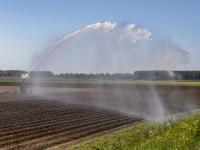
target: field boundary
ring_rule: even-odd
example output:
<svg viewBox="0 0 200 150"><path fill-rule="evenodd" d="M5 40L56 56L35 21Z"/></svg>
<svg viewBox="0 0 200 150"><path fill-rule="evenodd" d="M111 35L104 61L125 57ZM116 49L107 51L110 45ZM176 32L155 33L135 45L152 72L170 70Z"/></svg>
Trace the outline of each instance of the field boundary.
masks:
<svg viewBox="0 0 200 150"><path fill-rule="evenodd" d="M85 137L75 140L62 144L56 146L50 147L52 148L48 148L45 150L56 150L65 149L71 146L79 144L95 138L98 137L113 133L113 132L127 128L133 126L146 122L150 122L148 120L145 120L141 121L129 124L119 127L115 128L105 131L98 133Z"/></svg>
<svg viewBox="0 0 200 150"><path fill-rule="evenodd" d="M140 122L134 123L132 124L134 125L128 125L124 128L118 129L120 130L115 130L115 131L104 134L105 135L99 135L99 139L98 140L98 136L95 137L87 140L88 141L81 141L83 142L73 144L65 147L65 149L71 148L71 147L75 146L79 146L79 144L83 144L84 146L84 143L90 142L91 139L92 141L94 138L94 142L96 137L97 142L101 137L102 136L102 137L110 134L115 133L118 131L120 132L124 130L124 129L128 129L130 127L135 127L133 126L137 127L137 125L139 126L143 124L143 123L147 123L147 126L154 123L160 123L160 125L165 126L169 124L169 122L172 123L172 122L177 123L179 120L180 118L181 120L184 119L186 117L190 117L194 115L195 113L200 112L200 109L193 109L195 110L190 110L186 112L178 113L173 115L172 114L170 119L170 116L167 116L163 118L151 120L145 120ZM57 149L53 149L51 150L56 150ZM48 149L50 150L52 149Z"/></svg>

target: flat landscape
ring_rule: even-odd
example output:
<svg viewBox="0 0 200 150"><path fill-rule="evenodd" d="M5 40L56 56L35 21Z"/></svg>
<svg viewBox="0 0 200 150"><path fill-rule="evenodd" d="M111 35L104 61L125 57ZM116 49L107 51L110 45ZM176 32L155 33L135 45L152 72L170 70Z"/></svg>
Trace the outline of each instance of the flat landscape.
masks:
<svg viewBox="0 0 200 150"><path fill-rule="evenodd" d="M122 80L118 79L120 80L112 79L114 80L108 79L110 80L102 79L79 79L61 78L37 78L33 79L27 79L26 82L33 83L62 83L85 84L117 84L134 85L160 85L177 86L200 86L200 82L199 81L191 80L163 80L156 80L158 81L150 80L131 80L133 79ZM8 82L17 83L17 84L23 80L20 78L11 78L1 77L0 80L1 83Z"/></svg>
<svg viewBox="0 0 200 150"><path fill-rule="evenodd" d="M64 148L67 143L71 142L99 133L139 122L153 119L184 112L191 110L200 108L200 86L178 86L144 85L120 84L104 84L72 83L30 83L26 83L26 86L32 86L33 93L13 93L15 92L0 93L0 149L32 149L36 150L45 149L59 149ZM20 87L21 83L14 82L0 82L0 91L6 91L12 88L15 89Z"/></svg>

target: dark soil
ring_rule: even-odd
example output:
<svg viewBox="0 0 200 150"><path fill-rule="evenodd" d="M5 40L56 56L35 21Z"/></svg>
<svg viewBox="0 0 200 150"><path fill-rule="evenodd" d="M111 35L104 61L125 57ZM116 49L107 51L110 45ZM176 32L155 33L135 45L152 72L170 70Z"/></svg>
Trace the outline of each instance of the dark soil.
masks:
<svg viewBox="0 0 200 150"><path fill-rule="evenodd" d="M199 108L200 106L200 87L196 87L156 86L145 86L123 85L101 85L79 84L55 84L43 83L38 88L40 93L23 94L19 93L4 93L0 94L0 149L30 149L37 150L49 148L58 145L105 131L144 120L161 117ZM48 87L56 91L50 93L42 93L42 87ZM18 86L18 83L0 83L0 85L14 86ZM76 91L70 92L69 88L76 88ZM62 88L66 88L66 92L60 92ZM88 90L82 91L83 88ZM36 86L34 90L38 90Z"/></svg>

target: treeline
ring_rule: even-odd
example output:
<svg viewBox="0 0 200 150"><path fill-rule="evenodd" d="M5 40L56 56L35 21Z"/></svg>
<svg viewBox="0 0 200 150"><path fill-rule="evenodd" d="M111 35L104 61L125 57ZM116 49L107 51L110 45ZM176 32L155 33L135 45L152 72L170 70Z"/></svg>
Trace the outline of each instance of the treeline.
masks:
<svg viewBox="0 0 200 150"><path fill-rule="evenodd" d="M90 79L133 79L133 74L127 73L123 74L125 73L117 73L113 74L105 73L107 74L100 73L95 74L89 73L91 74L79 73L81 74L75 73L76 74L70 73L66 73L64 74L62 73L58 75L55 75L60 78L75 78Z"/></svg>
<svg viewBox="0 0 200 150"><path fill-rule="evenodd" d="M33 78L43 77L44 78L53 78L51 77L58 78L63 78L68 79L66 78L79 79L124 79L143 80L200 80L200 71L170 71L159 70L155 71L135 71L133 74L129 73L117 73L113 74L105 73L107 74L102 73L92 74L93 73L88 74L82 73L68 73L54 74L50 71L33 71L30 73L30 77ZM0 70L0 77L21 77L22 74L27 74L28 72L20 70Z"/></svg>
<svg viewBox="0 0 200 150"><path fill-rule="evenodd" d="M20 77L21 75L27 73L25 71L19 70L0 70L0 77Z"/></svg>
<svg viewBox="0 0 200 150"><path fill-rule="evenodd" d="M165 70L161 71L159 70L157 71L135 71L134 74L134 78L132 79L139 80L200 80L200 71L163 71Z"/></svg>
<svg viewBox="0 0 200 150"><path fill-rule="evenodd" d="M28 72L20 70L0 70L0 77L20 77L24 74L27 74ZM54 77L54 74L50 71L32 71L29 75L32 77Z"/></svg>
<svg viewBox="0 0 200 150"><path fill-rule="evenodd" d="M51 77L60 78L68 78L85 79L133 79L133 74L127 73L117 73L113 74L105 73L107 74L99 73L95 74L89 73L91 74L79 73L68 73L62 74L64 73L58 74L54 74L50 71L33 71L28 75L32 78L36 78L40 77L47 78ZM0 77L21 77L22 74L26 74L29 72L17 70L0 70Z"/></svg>
<svg viewBox="0 0 200 150"><path fill-rule="evenodd" d="M54 77L54 74L50 71L33 71L31 72L30 72L29 76L32 77L38 77L36 78L40 77L44 77L42 78L49 77Z"/></svg>

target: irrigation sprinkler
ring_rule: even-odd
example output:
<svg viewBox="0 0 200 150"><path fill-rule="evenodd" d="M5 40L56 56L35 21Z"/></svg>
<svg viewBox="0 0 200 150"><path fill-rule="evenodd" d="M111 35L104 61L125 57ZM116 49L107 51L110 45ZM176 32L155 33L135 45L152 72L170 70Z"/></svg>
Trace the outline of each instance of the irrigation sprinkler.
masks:
<svg viewBox="0 0 200 150"><path fill-rule="evenodd" d="M13 88L11 86L11 90L5 91L0 91L0 93L7 93L12 92L16 93L20 92L23 93L27 93L28 89L30 89L29 92L30 93L32 93L32 87L30 86L25 86L25 84L24 83L26 78L30 76L27 75L23 75L25 76L21 76L23 77L22 86L21 85L19 89Z"/></svg>
<svg viewBox="0 0 200 150"><path fill-rule="evenodd" d="M24 85L25 79L30 76L27 75L27 74L22 78L24 78L22 82L22 86L20 88L20 92L22 93L26 93L28 88L30 89L30 93L32 93L32 87L28 87ZM14 92L17 93L17 92L18 91Z"/></svg>

